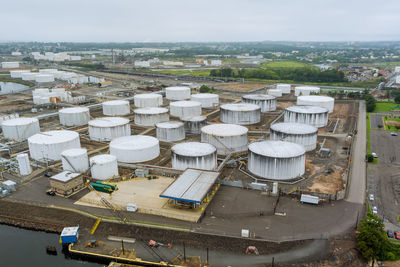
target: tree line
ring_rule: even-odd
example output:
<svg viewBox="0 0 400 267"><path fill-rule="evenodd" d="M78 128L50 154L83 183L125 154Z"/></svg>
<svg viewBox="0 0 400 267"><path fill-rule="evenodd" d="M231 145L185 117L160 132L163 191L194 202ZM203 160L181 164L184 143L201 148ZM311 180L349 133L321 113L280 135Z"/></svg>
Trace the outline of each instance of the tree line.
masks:
<svg viewBox="0 0 400 267"><path fill-rule="evenodd" d="M272 80L290 80L298 82L346 82L346 80L343 72L334 69L332 70L325 70L325 71L315 68L311 68L306 67L302 68L290 68L264 69L260 68L254 69L234 69L227 67L218 69L214 69L210 71L210 76L215 77L222 77L245 78L252 78Z"/></svg>

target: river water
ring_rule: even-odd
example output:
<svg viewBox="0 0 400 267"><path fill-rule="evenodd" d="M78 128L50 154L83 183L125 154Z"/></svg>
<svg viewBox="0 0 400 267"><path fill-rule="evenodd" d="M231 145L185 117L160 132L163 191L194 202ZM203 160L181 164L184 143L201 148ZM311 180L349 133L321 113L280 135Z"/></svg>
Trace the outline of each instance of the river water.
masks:
<svg viewBox="0 0 400 267"><path fill-rule="evenodd" d="M61 266L71 267L86 266L90 267L94 266L99 267L104 265L95 263L70 259L65 257L61 252L62 248L61 244L59 242L59 235L45 232L32 231L0 224L0 266L31 267L57 267ZM48 255L45 249L47 245L56 246L58 255Z"/></svg>

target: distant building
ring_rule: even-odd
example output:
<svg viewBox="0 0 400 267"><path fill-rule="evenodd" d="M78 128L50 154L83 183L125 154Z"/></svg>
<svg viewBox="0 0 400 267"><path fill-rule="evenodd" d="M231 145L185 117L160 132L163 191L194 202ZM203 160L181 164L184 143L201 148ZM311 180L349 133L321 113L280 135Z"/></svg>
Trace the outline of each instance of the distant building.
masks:
<svg viewBox="0 0 400 267"><path fill-rule="evenodd" d="M3 68L8 69L15 68L19 68L19 62L1 62L2 69Z"/></svg>
<svg viewBox="0 0 400 267"><path fill-rule="evenodd" d="M394 70L395 73L400 73L400 66L396 66Z"/></svg>
<svg viewBox="0 0 400 267"><path fill-rule="evenodd" d="M20 56L23 54L21 52L15 51L17 52L12 52L11 55L14 56Z"/></svg>
<svg viewBox="0 0 400 267"><path fill-rule="evenodd" d="M211 60L211 64L209 65L214 66L221 66L222 65L222 61L220 60Z"/></svg>
<svg viewBox="0 0 400 267"><path fill-rule="evenodd" d="M163 61L163 65L168 66L184 66L184 63L183 62L171 61Z"/></svg>
<svg viewBox="0 0 400 267"><path fill-rule="evenodd" d="M134 66L138 68L149 68L150 66L150 62L148 61L138 61L138 60L134 62Z"/></svg>

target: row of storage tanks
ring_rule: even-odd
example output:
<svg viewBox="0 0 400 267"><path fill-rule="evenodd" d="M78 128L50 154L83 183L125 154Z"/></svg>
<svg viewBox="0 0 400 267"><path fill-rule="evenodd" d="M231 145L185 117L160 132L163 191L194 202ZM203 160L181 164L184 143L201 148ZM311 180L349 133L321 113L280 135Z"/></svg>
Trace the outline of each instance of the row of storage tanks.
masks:
<svg viewBox="0 0 400 267"><path fill-rule="evenodd" d="M86 76L82 75L72 72L60 71L56 69L39 69L38 72L32 72L29 70L14 70L10 71L10 76L13 78L19 78L26 81L34 81L40 83L46 83L53 82L58 79L72 83L76 84L91 83L99 83L104 81L104 78L100 78L92 76Z"/></svg>
<svg viewBox="0 0 400 267"><path fill-rule="evenodd" d="M301 115L318 114L307 109L322 109L327 118L329 112L326 108L311 106L293 106L287 108L285 112L285 123L271 125L271 140L263 141L248 145L247 128L236 124L218 124L205 126L205 117L198 116L197 120L192 117L188 121L192 123L199 121L204 123L196 125L201 131L201 143L196 142L182 143L172 146L172 167L178 169L185 169L189 167L213 170L217 165L217 154L226 155L230 153L249 151L249 171L264 178L279 179L291 179L304 173L304 164L299 164L305 160L305 152L314 149L316 145L317 128L303 123L314 125L314 120L303 120ZM124 118L116 117L105 117L89 121L89 109L82 107L61 109L59 113L62 124L67 125L80 125L89 124L89 132L91 139L101 141L110 141L110 155L102 155L94 157L93 161L98 167L110 165L97 174L92 165L92 177L99 179L109 178L111 172L118 172L117 161L130 163L143 162L157 158L160 152L159 140L170 142L179 141L185 139L185 122L171 121L156 123L157 131L157 138L149 136L131 136L129 120ZM80 147L79 134L72 131L52 131L41 134L37 119L31 118L19 118L18 120L3 124L3 130L5 137L10 139L27 138L32 158L39 161L48 160L57 160L77 154L85 154ZM242 98L262 102L255 104L238 104L246 106L234 107L232 111L248 111L247 105L258 106L254 110L274 110L274 98L269 96L249 96ZM118 112L130 113L126 106L113 104L110 111L104 105L107 115L114 115L116 105ZM295 112L298 116L286 116L286 111ZM63 156L63 151L75 148L74 152L70 152ZM159 104L159 97L157 101L151 97L153 103ZM138 104L146 97L138 97ZM275 167L270 169L272 160ZM64 165L71 161L66 159ZM291 169L287 167L293 165Z"/></svg>

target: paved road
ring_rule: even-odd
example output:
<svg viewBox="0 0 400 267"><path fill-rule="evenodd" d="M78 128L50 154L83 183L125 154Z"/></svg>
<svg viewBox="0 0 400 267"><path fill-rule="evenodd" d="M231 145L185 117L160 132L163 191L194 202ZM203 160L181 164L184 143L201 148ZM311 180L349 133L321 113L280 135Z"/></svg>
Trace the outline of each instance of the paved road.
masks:
<svg viewBox="0 0 400 267"><path fill-rule="evenodd" d="M348 193L346 200L349 202L363 204L365 200L366 180L366 164L365 160L366 150L366 117L365 102L360 100L359 109L359 116L357 128L357 134L355 138L354 143L352 162L352 166L350 174L349 186Z"/></svg>

